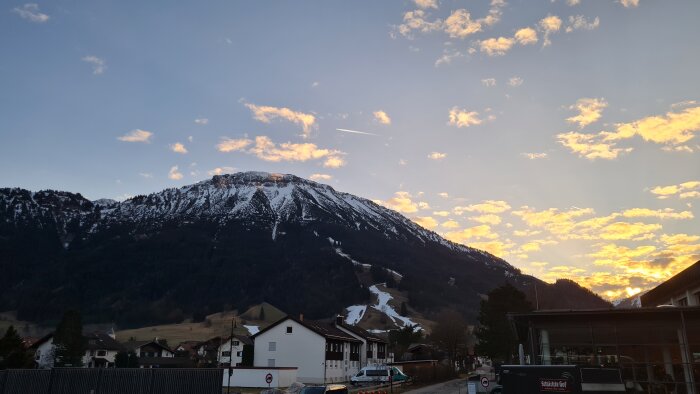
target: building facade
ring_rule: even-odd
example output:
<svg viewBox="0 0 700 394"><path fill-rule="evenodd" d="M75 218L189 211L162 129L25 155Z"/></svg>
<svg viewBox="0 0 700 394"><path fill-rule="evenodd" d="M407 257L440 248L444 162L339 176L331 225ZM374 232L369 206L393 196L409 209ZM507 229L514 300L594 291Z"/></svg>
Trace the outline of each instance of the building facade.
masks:
<svg viewBox="0 0 700 394"><path fill-rule="evenodd" d="M254 367L298 367L297 377L302 383L321 384L347 381L361 369L361 361L360 357L362 341L337 328L334 324L309 321L293 318L288 316L274 323L253 336L254 344Z"/></svg>
<svg viewBox="0 0 700 394"><path fill-rule="evenodd" d="M642 308L626 309L556 311L543 311L510 315L516 333L527 354L528 363L540 365L565 365L598 366L619 368L628 392L700 394L700 309L698 295L700 288L700 261L645 294L641 298Z"/></svg>
<svg viewBox="0 0 700 394"><path fill-rule="evenodd" d="M654 307L662 305L685 306L700 306L700 260L694 264L678 274L644 294L640 298L643 307Z"/></svg>

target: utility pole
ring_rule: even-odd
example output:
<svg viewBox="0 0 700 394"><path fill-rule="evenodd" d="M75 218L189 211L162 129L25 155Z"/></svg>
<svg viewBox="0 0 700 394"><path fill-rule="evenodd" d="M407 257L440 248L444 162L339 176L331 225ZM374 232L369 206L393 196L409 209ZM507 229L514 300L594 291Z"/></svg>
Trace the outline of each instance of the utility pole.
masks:
<svg viewBox="0 0 700 394"><path fill-rule="evenodd" d="M235 314L232 320L231 327L231 331L229 341L230 346L229 347L230 351L229 352L229 362L228 375L227 394L229 394L230 390L231 377L232 373L233 365L233 354L232 356L233 344L234 329L235 321Z"/></svg>

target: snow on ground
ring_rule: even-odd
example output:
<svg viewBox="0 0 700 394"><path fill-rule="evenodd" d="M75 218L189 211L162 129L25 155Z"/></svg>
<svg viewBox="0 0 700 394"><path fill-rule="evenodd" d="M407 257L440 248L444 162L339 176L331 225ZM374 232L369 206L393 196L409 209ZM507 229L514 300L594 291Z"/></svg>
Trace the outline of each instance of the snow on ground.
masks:
<svg viewBox="0 0 700 394"><path fill-rule="evenodd" d="M381 291L376 285L372 285L369 289L369 291L377 296L378 300L378 304L371 307L385 314L396 324L396 320L402 322L404 327L409 326L416 326L415 332L423 329L416 323L411 320L407 317L402 316L396 312L394 308L388 304L389 299L390 300L394 298L387 292Z"/></svg>
<svg viewBox="0 0 700 394"><path fill-rule="evenodd" d="M248 330L251 335L254 335L260 331L259 326L251 325L244 325L244 327Z"/></svg>
<svg viewBox="0 0 700 394"><path fill-rule="evenodd" d="M343 252L341 248L335 248L335 252L342 257L343 257L351 261L354 265L358 266L362 266L367 269L371 268L371 264L365 264L353 259L350 255Z"/></svg>
<svg viewBox="0 0 700 394"><path fill-rule="evenodd" d="M363 317L367 307L366 305L354 305L346 308L347 312L347 316L344 323L351 325L356 325Z"/></svg>

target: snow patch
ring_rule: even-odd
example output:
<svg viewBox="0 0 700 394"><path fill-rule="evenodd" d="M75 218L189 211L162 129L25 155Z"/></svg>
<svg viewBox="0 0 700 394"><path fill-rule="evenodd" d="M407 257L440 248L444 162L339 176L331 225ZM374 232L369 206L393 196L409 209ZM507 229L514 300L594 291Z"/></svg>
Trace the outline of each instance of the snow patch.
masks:
<svg viewBox="0 0 700 394"><path fill-rule="evenodd" d="M387 302L394 298L388 292L380 291L376 284L369 287L370 292L376 295L379 302L371 307L387 315L391 319L393 323L397 324L397 320L403 323L403 327L411 326L415 326L414 331L419 331L423 329L409 318L401 315L391 306Z"/></svg>
<svg viewBox="0 0 700 394"><path fill-rule="evenodd" d="M344 323L351 325L356 325L363 317L367 307L366 305L354 305L346 308L347 312L347 316Z"/></svg>
<svg viewBox="0 0 700 394"><path fill-rule="evenodd" d="M253 325L243 325L249 332L251 335L255 335L256 334L260 331L259 326Z"/></svg>

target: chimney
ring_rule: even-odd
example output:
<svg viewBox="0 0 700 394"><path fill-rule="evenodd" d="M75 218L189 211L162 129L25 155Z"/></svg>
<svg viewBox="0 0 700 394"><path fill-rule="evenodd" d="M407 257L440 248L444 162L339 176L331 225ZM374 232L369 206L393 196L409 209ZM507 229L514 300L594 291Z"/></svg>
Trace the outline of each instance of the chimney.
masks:
<svg viewBox="0 0 700 394"><path fill-rule="evenodd" d="M303 322L304 321L304 317L303 313L300 313L299 316L299 320Z"/></svg>
<svg viewBox="0 0 700 394"><path fill-rule="evenodd" d="M341 315L337 315L336 318L336 325L341 326L343 325L344 318L345 317Z"/></svg>

